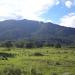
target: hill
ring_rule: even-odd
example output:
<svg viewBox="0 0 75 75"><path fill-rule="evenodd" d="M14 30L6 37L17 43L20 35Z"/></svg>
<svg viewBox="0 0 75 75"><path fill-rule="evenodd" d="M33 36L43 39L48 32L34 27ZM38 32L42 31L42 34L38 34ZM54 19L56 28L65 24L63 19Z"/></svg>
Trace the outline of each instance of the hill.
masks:
<svg viewBox="0 0 75 75"><path fill-rule="evenodd" d="M26 39L30 40L31 39L35 40L46 41L44 40L51 42L58 42L56 41L63 43L75 43L75 28L71 28L60 26L59 25L48 22L47 23L35 21L29 20L23 19L25 20L11 20L1 21L0 24L0 41L11 40L21 40Z"/></svg>

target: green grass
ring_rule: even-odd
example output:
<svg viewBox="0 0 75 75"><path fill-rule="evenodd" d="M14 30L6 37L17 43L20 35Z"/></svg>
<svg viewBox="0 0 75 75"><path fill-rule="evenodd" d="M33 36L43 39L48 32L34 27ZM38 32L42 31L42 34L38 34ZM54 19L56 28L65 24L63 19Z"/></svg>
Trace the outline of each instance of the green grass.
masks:
<svg viewBox="0 0 75 75"><path fill-rule="evenodd" d="M2 57L0 57L0 75L75 75L75 49L73 48L51 48L45 47L43 48L34 48L30 49L18 48L13 48L9 50L5 48L0 48L0 53L9 53L14 54L14 57L7 57L7 61L6 59L2 59ZM35 53L38 53L43 54L38 56L36 54L35 56Z"/></svg>

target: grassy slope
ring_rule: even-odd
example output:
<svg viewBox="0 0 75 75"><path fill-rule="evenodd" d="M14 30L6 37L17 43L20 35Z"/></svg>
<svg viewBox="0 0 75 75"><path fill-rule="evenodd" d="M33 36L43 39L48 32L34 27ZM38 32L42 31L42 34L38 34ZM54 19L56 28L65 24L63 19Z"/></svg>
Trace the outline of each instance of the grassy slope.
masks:
<svg viewBox="0 0 75 75"><path fill-rule="evenodd" d="M57 49L59 48L48 48L44 47L46 48L41 48L27 49L13 48L10 50L8 50L4 48L0 48L0 52L7 53L11 53L15 54L15 57L11 58L9 56L8 60L2 60L0 57L0 74L6 67L10 67L10 65L13 69L14 67L17 68L21 69L22 74L20 75L75 75L75 49L61 48ZM36 52L43 54L43 56L34 56L34 53L38 53ZM7 75L9 74L4 74ZM17 75L16 73L15 75Z"/></svg>

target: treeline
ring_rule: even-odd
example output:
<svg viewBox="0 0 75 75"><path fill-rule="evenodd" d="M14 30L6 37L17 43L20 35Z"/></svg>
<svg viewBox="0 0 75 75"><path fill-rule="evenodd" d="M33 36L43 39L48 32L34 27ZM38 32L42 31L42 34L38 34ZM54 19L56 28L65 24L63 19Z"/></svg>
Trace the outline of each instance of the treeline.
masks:
<svg viewBox="0 0 75 75"><path fill-rule="evenodd" d="M13 47L20 48L35 48L48 47L52 47L61 48L62 46L62 44L58 42L56 43L51 43L47 41L35 41L31 40L27 41L23 40L24 41L5 41L0 43L0 47L4 47L9 48Z"/></svg>

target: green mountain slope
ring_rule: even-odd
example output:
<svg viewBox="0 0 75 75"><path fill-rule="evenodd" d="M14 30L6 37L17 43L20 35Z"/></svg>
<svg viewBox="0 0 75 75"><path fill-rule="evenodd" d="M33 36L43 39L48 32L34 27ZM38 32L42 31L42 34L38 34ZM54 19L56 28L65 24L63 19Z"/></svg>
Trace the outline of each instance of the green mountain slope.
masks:
<svg viewBox="0 0 75 75"><path fill-rule="evenodd" d="M47 23L35 21L29 20L23 19L25 20L11 20L1 21L0 24L0 39L1 41L8 40L16 40L21 39L19 40L25 39L29 39L40 40L44 41L42 40L53 41L55 42L57 40L58 41L62 41L63 42L64 41L75 42L75 28L70 28L57 25L49 22Z"/></svg>

